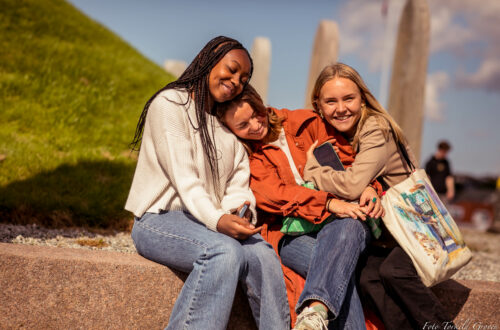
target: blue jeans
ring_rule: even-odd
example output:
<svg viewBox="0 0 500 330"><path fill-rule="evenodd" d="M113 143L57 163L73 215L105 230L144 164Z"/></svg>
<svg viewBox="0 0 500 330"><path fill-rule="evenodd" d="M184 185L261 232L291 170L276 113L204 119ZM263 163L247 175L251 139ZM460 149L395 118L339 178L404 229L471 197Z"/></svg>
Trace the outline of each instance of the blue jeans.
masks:
<svg viewBox="0 0 500 330"><path fill-rule="evenodd" d="M337 219L323 227L319 232L300 236L285 236L280 243L280 256L283 264L293 270L306 279L304 289L295 308L298 313L313 300L320 301L327 306L336 321L329 323L329 329L365 329L365 323L363 311L355 284L355 269L359 257L369 242L370 236L368 227L361 221L348 218Z"/></svg>
<svg viewBox="0 0 500 330"><path fill-rule="evenodd" d="M147 213L135 221L132 231L132 237L138 253L148 259L180 271L189 273L172 311L167 329L225 329L228 322L237 285L240 281L249 301L253 316L259 329L289 329L289 311L283 274L279 261L272 247L257 234L244 241L239 241L226 235L209 230L188 213L180 211L172 211L158 214Z"/></svg>

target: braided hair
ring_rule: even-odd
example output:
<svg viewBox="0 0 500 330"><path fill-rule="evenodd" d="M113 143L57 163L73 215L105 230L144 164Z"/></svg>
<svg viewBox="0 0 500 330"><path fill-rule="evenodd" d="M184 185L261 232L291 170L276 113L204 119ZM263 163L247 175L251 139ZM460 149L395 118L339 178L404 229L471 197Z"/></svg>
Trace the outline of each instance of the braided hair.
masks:
<svg viewBox="0 0 500 330"><path fill-rule="evenodd" d="M165 90L170 89L186 90L188 94L188 98L184 106L194 98L198 128L191 122L194 129L200 132L200 136L203 149L208 161L213 180L215 186L218 186L219 176L216 147L214 142L210 136L207 122L210 114L214 114L214 104L212 109L208 109L210 102L210 94L208 82L208 77L213 67L230 51L236 49L243 49L247 54L251 64L248 81L249 81L253 70L253 63L249 53L238 41L228 37L222 36L218 36L208 42L178 79L168 84L155 93L146 103L139 119L136 129L134 139L130 145L133 150L139 150L142 138L149 106L158 94ZM213 135L214 128L212 125L211 130Z"/></svg>

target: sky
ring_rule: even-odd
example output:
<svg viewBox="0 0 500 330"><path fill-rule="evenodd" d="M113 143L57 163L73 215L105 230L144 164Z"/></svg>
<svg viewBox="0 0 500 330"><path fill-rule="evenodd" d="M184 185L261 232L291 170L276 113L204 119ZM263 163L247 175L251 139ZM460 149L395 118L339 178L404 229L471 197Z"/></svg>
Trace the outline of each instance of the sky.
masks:
<svg viewBox="0 0 500 330"><path fill-rule="evenodd" d="M312 46L319 22L324 19L336 21L339 29L339 60L354 67L361 75L372 92L383 105L387 105L390 71L400 15L406 0L318 0L313 1L285 0L210 0L68 0L72 4L94 20L109 28L145 56L161 66L168 59L190 62L206 43L215 36L225 35L239 40L250 51L255 37L266 37L271 41L272 55L267 102L273 107L295 109L304 107ZM430 0L429 5L431 16L431 36L426 87L425 114L422 136L421 166L434 154L438 141L445 138L453 145L449 157L454 173L478 176L500 176L500 0L484 0L479 3L474 0ZM388 10L383 16L384 1Z"/></svg>

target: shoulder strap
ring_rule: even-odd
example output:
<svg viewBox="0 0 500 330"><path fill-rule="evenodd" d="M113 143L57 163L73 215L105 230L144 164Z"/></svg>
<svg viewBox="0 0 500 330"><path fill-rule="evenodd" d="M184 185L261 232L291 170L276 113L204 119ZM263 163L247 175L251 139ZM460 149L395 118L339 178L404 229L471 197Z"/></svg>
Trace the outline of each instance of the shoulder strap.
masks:
<svg viewBox="0 0 500 330"><path fill-rule="evenodd" d="M411 161L407 152L406 147L400 141L396 139L396 136L391 126L391 131L394 141L396 144L397 148L402 156L404 160L410 169L410 171L414 171L416 168L414 164Z"/></svg>
<svg viewBox="0 0 500 330"><path fill-rule="evenodd" d="M390 187L387 182L386 182L382 176L382 175L378 177L377 178L376 180L381 184L382 188L382 189L384 192L390 189Z"/></svg>

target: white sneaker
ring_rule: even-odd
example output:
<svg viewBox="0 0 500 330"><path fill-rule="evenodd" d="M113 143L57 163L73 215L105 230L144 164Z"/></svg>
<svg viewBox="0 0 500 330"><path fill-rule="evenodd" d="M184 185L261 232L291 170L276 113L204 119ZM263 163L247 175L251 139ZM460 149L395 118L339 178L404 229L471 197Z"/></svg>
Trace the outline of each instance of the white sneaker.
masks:
<svg viewBox="0 0 500 330"><path fill-rule="evenodd" d="M304 308L297 318L297 321L293 330L328 330L328 311L323 305L317 305L313 307L308 307Z"/></svg>

